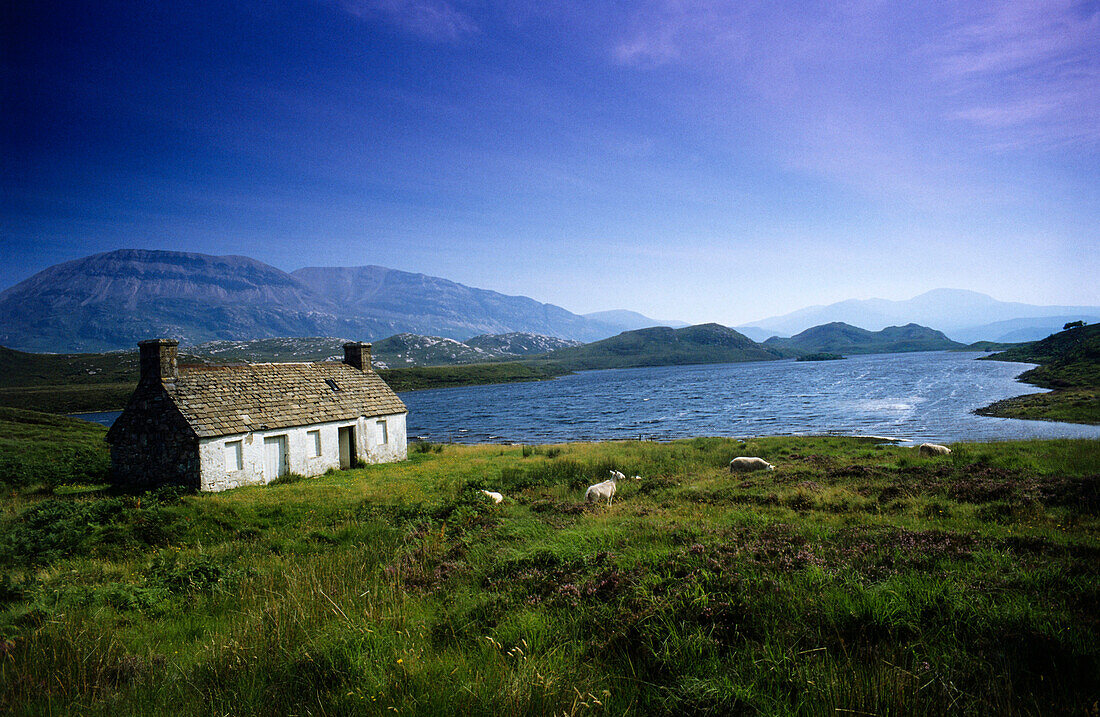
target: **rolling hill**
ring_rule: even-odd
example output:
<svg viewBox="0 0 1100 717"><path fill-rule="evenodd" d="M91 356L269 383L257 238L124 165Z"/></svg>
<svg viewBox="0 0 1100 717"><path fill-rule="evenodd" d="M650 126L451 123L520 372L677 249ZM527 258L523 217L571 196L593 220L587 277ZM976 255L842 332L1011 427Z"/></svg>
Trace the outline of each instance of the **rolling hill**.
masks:
<svg viewBox="0 0 1100 717"><path fill-rule="evenodd" d="M795 356L795 353L779 348L762 346L736 331L727 327L711 323L676 329L665 327L649 328L625 332L610 338L576 347L560 349L547 355L548 359L572 370L637 367L648 366L715 363L773 360Z"/></svg>
<svg viewBox="0 0 1100 717"><path fill-rule="evenodd" d="M965 345L950 340L942 332L914 324L888 327L879 331L871 331L840 322L835 322L808 329L790 338L773 337L764 342L764 346L811 353L866 354L959 349Z"/></svg>

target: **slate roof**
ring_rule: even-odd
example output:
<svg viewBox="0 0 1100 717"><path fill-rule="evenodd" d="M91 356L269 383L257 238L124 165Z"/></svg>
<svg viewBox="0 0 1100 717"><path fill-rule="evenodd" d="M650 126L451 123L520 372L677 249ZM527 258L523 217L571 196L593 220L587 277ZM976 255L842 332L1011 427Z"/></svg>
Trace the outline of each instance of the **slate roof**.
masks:
<svg viewBox="0 0 1100 717"><path fill-rule="evenodd" d="M325 362L321 363L278 363L212 367L180 367L177 381L162 385L200 439L260 430L309 425L356 418L407 413L405 405L374 371L362 371L344 363ZM335 383L336 389L328 384L329 379Z"/></svg>

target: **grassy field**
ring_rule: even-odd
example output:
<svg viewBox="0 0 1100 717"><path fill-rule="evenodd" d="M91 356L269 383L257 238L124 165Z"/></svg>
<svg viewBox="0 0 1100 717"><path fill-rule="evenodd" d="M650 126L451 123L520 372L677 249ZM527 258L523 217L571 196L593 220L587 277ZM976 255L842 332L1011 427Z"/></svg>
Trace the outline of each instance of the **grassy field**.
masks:
<svg viewBox="0 0 1100 717"><path fill-rule="evenodd" d="M103 454L73 461L103 430L73 421L7 411L0 451L39 466L69 465L62 478L43 473L6 478L0 526L0 711L13 714L339 715L378 714L607 715L636 714L1093 714L1100 685L1100 441L1059 441L956 445L950 457L921 458L911 449L841 438L699 439L668 443L620 442L534 447L413 444L408 461L217 494L185 495L173 490L126 496L78 483L102 479ZM644 479L623 483L612 506L584 506L583 489L613 468ZM772 472L731 476L725 465L738 454L762 455L778 467ZM505 502L492 506L476 491L483 487L504 492Z"/></svg>

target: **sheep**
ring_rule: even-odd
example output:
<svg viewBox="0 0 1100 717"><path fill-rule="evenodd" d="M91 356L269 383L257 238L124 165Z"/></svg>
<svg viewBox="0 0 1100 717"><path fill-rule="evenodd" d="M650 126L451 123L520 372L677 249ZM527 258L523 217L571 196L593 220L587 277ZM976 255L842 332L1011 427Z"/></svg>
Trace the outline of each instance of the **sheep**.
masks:
<svg viewBox="0 0 1100 717"><path fill-rule="evenodd" d="M632 480L637 481L641 481L642 479L643 478L639 475L634 475L632 478Z"/></svg>
<svg viewBox="0 0 1100 717"><path fill-rule="evenodd" d="M927 456L932 456L949 455L952 451L945 446L936 444L924 443L919 446L918 451L920 455Z"/></svg>
<svg viewBox="0 0 1100 717"><path fill-rule="evenodd" d="M479 491L489 498L493 500L494 503L498 504L503 501L503 497L501 493L497 492L490 491L482 489L483 490Z"/></svg>
<svg viewBox="0 0 1100 717"><path fill-rule="evenodd" d="M585 496L586 502L594 502L606 498L608 506L611 506L612 499L616 492L618 478L616 477L617 471L611 471L612 477L608 480L589 486L586 491Z"/></svg>
<svg viewBox="0 0 1100 717"><path fill-rule="evenodd" d="M627 480L624 474L616 470L611 470L609 472L613 480L617 481L620 480Z"/></svg>
<svg viewBox="0 0 1100 717"><path fill-rule="evenodd" d="M758 457L745 457L741 456L733 459L729 465L731 473L736 472L750 472L760 470L775 470L774 466L763 459Z"/></svg>

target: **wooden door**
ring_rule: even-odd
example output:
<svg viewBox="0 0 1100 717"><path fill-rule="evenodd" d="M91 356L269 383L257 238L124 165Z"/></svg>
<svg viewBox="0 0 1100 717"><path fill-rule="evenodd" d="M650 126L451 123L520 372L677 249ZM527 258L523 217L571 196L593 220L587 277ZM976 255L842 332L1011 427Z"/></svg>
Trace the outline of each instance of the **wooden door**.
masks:
<svg viewBox="0 0 1100 717"><path fill-rule="evenodd" d="M288 473L287 438L284 434L280 436L266 437L264 441L265 457L265 477L267 482Z"/></svg>

